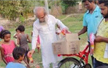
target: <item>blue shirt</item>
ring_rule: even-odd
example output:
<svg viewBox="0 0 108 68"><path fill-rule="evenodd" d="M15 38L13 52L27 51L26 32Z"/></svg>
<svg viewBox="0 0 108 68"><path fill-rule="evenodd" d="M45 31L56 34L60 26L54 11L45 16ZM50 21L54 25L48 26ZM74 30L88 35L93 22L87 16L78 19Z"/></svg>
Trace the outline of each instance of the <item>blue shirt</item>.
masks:
<svg viewBox="0 0 108 68"><path fill-rule="evenodd" d="M103 18L102 13L101 15L101 11L99 7L99 6L96 5L96 7L94 11L92 12L94 13L89 13L89 9L84 15L83 22L83 26L86 26L87 28L87 30L88 38L91 33L92 33L96 34L98 27L98 26Z"/></svg>
<svg viewBox="0 0 108 68"><path fill-rule="evenodd" d="M11 63L7 63L9 64L5 67L8 68L26 68L23 64L19 63L9 62Z"/></svg>

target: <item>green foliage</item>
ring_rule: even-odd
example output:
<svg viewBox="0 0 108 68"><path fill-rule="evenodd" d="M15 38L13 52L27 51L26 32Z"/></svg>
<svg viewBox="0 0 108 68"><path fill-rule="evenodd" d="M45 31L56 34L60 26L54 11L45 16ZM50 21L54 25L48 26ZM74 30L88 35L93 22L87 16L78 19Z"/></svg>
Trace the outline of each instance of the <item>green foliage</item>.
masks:
<svg viewBox="0 0 108 68"><path fill-rule="evenodd" d="M61 0L61 4L63 11L64 14L66 10L69 6L75 6L77 4L78 0Z"/></svg>
<svg viewBox="0 0 108 68"><path fill-rule="evenodd" d="M44 0L40 0L39 2L40 6L44 6Z"/></svg>
<svg viewBox="0 0 108 68"><path fill-rule="evenodd" d="M4 17L9 19L14 20L22 14L25 16L26 14L32 11L31 9L30 11L31 7L31 2L24 0L17 0L19 1L15 0L17 1L12 0L8 1L10 0L5 1L7 0L2 1L4 0L0 0L0 14Z"/></svg>
<svg viewBox="0 0 108 68"><path fill-rule="evenodd" d="M24 23L25 19L24 17L20 15L20 17L19 18L21 23Z"/></svg>
<svg viewBox="0 0 108 68"><path fill-rule="evenodd" d="M72 6L76 5L76 4L78 0L62 0L63 3L69 5L67 6Z"/></svg>

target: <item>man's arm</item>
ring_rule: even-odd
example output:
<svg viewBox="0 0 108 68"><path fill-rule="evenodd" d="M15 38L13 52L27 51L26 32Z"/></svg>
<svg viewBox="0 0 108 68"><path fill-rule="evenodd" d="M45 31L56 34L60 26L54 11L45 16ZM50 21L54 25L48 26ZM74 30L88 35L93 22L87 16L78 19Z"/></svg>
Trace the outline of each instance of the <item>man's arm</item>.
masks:
<svg viewBox="0 0 108 68"><path fill-rule="evenodd" d="M38 35L38 31L35 25L35 22L33 26L33 30L32 41L32 50L36 51L35 50L37 42L36 40L37 40Z"/></svg>
<svg viewBox="0 0 108 68"><path fill-rule="evenodd" d="M27 56L32 56L35 51L37 42L38 32L38 28L37 30L35 23L36 23L35 21L33 25L33 29L32 42L32 50L28 52Z"/></svg>
<svg viewBox="0 0 108 68"><path fill-rule="evenodd" d="M87 33L87 25L86 18L86 14L84 14L83 21L83 27L81 31L79 33L78 31L78 36L85 33L86 31Z"/></svg>
<svg viewBox="0 0 108 68"><path fill-rule="evenodd" d="M60 20L56 18L52 15L49 15L51 21L52 20L57 26L57 27L61 29L61 30L65 28L68 29Z"/></svg>
<svg viewBox="0 0 108 68"><path fill-rule="evenodd" d="M103 37L99 36L96 36L95 41L96 42L104 42L108 43L108 38Z"/></svg>
<svg viewBox="0 0 108 68"><path fill-rule="evenodd" d="M68 26L67 28L59 19L56 19L56 23L60 28L61 30L65 28L66 29L68 30Z"/></svg>
<svg viewBox="0 0 108 68"><path fill-rule="evenodd" d="M87 33L87 27L85 25L82 30L78 33L78 36L85 33L86 31Z"/></svg>

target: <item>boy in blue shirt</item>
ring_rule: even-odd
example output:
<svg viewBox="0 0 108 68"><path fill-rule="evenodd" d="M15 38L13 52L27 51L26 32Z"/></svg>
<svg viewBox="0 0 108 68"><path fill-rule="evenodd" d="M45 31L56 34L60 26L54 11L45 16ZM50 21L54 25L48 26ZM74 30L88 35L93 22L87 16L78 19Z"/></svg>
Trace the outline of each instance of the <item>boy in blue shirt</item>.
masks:
<svg viewBox="0 0 108 68"><path fill-rule="evenodd" d="M7 64L6 68L26 68L22 63L21 65L21 61L24 59L25 53L26 53L24 49L20 47L16 47L13 52L13 56L15 60L14 62L11 62Z"/></svg>

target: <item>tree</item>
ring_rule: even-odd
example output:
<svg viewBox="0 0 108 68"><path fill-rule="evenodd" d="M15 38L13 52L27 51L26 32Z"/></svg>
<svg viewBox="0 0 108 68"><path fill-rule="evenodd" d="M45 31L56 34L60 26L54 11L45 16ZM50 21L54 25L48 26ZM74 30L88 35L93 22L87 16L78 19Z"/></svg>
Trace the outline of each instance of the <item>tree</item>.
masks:
<svg viewBox="0 0 108 68"><path fill-rule="evenodd" d="M11 20L15 20L16 18L22 16L20 15L25 16L26 16L26 14L33 11L33 9L31 9L32 3L31 4L32 0L31 2L24 0L17 0L19 1L15 0L16 1L12 0L8 1L10 0L5 1L7 0L0 0L0 14L5 18L7 18Z"/></svg>
<svg viewBox="0 0 108 68"><path fill-rule="evenodd" d="M61 4L64 14L66 10L69 6L75 6L79 0L61 0Z"/></svg>

